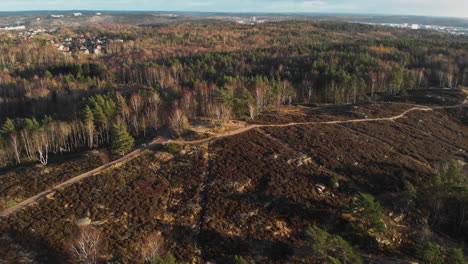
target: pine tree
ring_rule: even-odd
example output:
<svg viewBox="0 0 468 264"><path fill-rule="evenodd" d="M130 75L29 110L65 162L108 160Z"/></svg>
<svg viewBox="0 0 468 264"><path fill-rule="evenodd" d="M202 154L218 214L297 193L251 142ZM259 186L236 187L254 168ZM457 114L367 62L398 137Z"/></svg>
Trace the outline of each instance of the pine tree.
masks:
<svg viewBox="0 0 468 264"><path fill-rule="evenodd" d="M452 159L449 160L449 165L446 172L446 181L447 181L454 184L460 184L462 183L460 179L461 171L461 170L456 161Z"/></svg>
<svg viewBox="0 0 468 264"><path fill-rule="evenodd" d="M412 199L416 198L417 196L417 191L413 184L412 185L409 181L405 180L404 183L404 190L407 195Z"/></svg>
<svg viewBox="0 0 468 264"><path fill-rule="evenodd" d="M134 140L132 136L128 133L126 127L122 125L115 125L112 130L112 137L111 152L114 154L122 155L122 156L132 148L134 144Z"/></svg>
<svg viewBox="0 0 468 264"><path fill-rule="evenodd" d="M7 118L5 121L5 122L1 127L0 132L5 134L9 134L15 131L16 130L16 126L14 121L11 119Z"/></svg>
<svg viewBox="0 0 468 264"><path fill-rule="evenodd" d="M83 109L82 114L83 119L87 121L90 120L90 121L94 121L94 116L92 111L90 107L88 106L90 105L85 105L87 106Z"/></svg>
<svg viewBox="0 0 468 264"><path fill-rule="evenodd" d="M373 229L378 232L381 233L385 231L385 226L380 217L383 215L383 210L379 203L372 195L363 193L359 193L357 198L351 202L350 206L350 210L353 215L360 223L364 227L368 230Z"/></svg>
<svg viewBox="0 0 468 264"><path fill-rule="evenodd" d="M333 263L356 264L363 263L360 254L346 241L338 235L333 235L320 228L315 226L311 226L306 230L305 237L306 235L304 252L306 256L314 259L320 261L320 263Z"/></svg>

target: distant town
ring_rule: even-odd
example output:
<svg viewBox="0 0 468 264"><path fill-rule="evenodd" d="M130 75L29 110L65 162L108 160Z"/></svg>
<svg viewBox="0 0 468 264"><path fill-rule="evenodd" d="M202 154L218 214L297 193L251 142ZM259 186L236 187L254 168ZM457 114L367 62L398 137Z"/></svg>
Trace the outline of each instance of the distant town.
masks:
<svg viewBox="0 0 468 264"><path fill-rule="evenodd" d="M71 55L75 53L86 54L94 54L98 55L101 54L106 53L107 49L108 43L112 42L117 43L123 43L125 40L119 39L108 38L107 36L86 36L82 35L78 37L71 37L59 40L47 40L47 44L54 47L65 55ZM43 29L38 29L26 30L22 27L17 29L17 34L13 34L13 32L8 32L6 36L13 37L17 36L21 38L25 41L29 41L36 37L41 33L49 33L50 31Z"/></svg>
<svg viewBox="0 0 468 264"><path fill-rule="evenodd" d="M77 52L84 54L94 54L98 55L102 53L105 53L109 39L105 36L101 37L96 37L94 36L90 37L86 37L82 35L82 36L75 38L68 38L64 39L59 42L55 43L53 40L49 41L50 44L54 45L57 49L59 51L66 55L70 55ZM114 40L117 42L123 42L123 40Z"/></svg>
<svg viewBox="0 0 468 264"><path fill-rule="evenodd" d="M389 27L402 28L410 28L416 30L421 29L432 30L458 35L467 35L468 37L468 30L467 28L457 27L441 26L435 25L422 25L418 24L400 23L369 23L369 24L385 26Z"/></svg>
<svg viewBox="0 0 468 264"><path fill-rule="evenodd" d="M233 23L252 25L276 22L296 20L302 21L315 20L336 21L369 24L397 28L407 28L417 30L433 30L458 35L468 36L468 25L465 20L457 20L454 21L441 18L434 18L428 19L424 17L410 19L403 17L396 17L392 19L385 17L378 18L346 16L291 14L232 14L212 13L202 14L168 13L164 12L158 13L143 13L139 15L127 13L104 13L93 11L69 11L61 14L57 12L46 14L12 16L8 19L3 19L3 26L0 21L0 31L30 31L36 28L55 28L65 24L84 25L102 24L102 21L110 22L105 19L117 18L115 23L132 24L138 24L149 23L165 23L179 21L188 21L202 19L226 21ZM91 48L87 47L90 53L94 52ZM403 21L407 23L398 23Z"/></svg>

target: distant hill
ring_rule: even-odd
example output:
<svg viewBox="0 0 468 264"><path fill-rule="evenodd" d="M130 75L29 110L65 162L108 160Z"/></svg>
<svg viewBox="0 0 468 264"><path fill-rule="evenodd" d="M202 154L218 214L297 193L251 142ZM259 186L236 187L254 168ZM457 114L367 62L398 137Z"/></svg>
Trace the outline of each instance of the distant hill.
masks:
<svg viewBox="0 0 468 264"><path fill-rule="evenodd" d="M291 20L322 20L352 22L365 23L402 23L439 26L468 28L468 20L461 18L453 18L418 16L388 15L358 14L337 14L315 13L234 13L212 12L180 12L158 11L136 11L64 10L40 10L36 11L6 11L0 12L0 25L8 25L18 23L33 27L79 26L111 24L151 24L180 22L187 21L205 19L212 19L224 21L233 21L237 22L254 17L265 22ZM74 16L73 13L81 12L82 16ZM60 19L51 15L64 15ZM102 15L95 15L98 13Z"/></svg>

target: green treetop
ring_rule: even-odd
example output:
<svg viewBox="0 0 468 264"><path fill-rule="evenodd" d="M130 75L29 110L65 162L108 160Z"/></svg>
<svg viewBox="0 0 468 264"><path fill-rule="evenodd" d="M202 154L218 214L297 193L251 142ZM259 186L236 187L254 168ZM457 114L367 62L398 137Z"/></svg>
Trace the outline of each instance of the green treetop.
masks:
<svg viewBox="0 0 468 264"><path fill-rule="evenodd" d="M111 152L114 154L122 155L122 156L132 148L134 144L134 140L132 136L128 133L126 127L122 125L115 125L112 130L112 137Z"/></svg>
<svg viewBox="0 0 468 264"><path fill-rule="evenodd" d="M366 230L373 229L378 232L382 233L385 229L384 223L382 222L381 217L383 214L383 210L378 202L372 195L363 193L359 193L357 198L351 202L350 207L351 212L357 220Z"/></svg>

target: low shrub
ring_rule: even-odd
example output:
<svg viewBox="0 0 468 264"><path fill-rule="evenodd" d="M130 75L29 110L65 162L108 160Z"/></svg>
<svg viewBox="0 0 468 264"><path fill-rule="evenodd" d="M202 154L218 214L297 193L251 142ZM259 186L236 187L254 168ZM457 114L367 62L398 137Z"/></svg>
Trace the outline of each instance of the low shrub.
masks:
<svg viewBox="0 0 468 264"><path fill-rule="evenodd" d="M176 154L180 152L181 149L180 146L174 143L168 143L163 146L164 151L168 152L172 154Z"/></svg>

